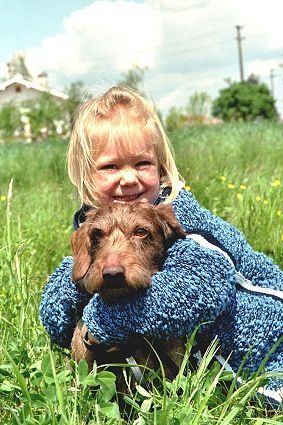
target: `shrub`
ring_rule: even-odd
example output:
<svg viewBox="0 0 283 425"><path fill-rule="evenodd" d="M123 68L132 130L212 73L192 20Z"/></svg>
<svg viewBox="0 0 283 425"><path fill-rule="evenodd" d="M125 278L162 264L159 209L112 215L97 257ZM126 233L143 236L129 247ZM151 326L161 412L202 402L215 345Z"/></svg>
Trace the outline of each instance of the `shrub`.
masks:
<svg viewBox="0 0 283 425"><path fill-rule="evenodd" d="M65 113L63 105L64 101L55 99L50 93L46 92L41 94L36 101L30 101L26 102L27 111L26 114L29 119L33 139L36 139L40 137L45 133L49 136L53 137L57 135L57 126L60 121L65 122Z"/></svg>
<svg viewBox="0 0 283 425"><path fill-rule="evenodd" d="M278 116L275 106L275 101L268 88L265 84L261 84L250 81L247 82L233 83L227 88L221 90L219 96L214 100L212 110L213 115L221 118L225 121L251 121L258 118L269 119L276 119Z"/></svg>
<svg viewBox="0 0 283 425"><path fill-rule="evenodd" d="M165 126L168 131L170 131L183 128L185 126L186 118L187 118L185 113L183 109L181 108L171 107L167 116L166 117L165 122Z"/></svg>
<svg viewBox="0 0 283 425"><path fill-rule="evenodd" d="M11 103L6 103L0 110L0 132L1 138L5 140L6 141L12 138L14 138L15 133L21 126L22 125L21 120L21 115L19 110L15 105Z"/></svg>

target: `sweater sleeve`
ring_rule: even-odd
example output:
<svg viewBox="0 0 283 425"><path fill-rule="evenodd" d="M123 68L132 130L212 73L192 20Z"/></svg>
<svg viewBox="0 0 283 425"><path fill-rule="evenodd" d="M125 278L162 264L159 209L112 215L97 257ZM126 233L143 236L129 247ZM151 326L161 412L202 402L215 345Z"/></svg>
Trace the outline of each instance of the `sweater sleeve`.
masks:
<svg viewBox="0 0 283 425"><path fill-rule="evenodd" d="M50 335L51 339L62 347L69 347L72 339L73 332L77 322L81 318L83 307L88 303L88 297L84 294L78 292L75 285L72 281L71 277L73 261L71 257L66 257L58 268L53 273L50 277L44 289L40 306L40 318L44 327Z"/></svg>
<svg viewBox="0 0 283 425"><path fill-rule="evenodd" d="M107 344L125 341L132 332L163 338L174 336L187 336L197 325L207 322L213 321L235 301L235 270L230 265L228 260L219 253L200 246L194 241L187 239L177 241L168 251L168 256L163 268L153 276L151 285L143 294L139 294L129 301L113 304L105 303L97 293L83 311L83 319L91 334L99 340Z"/></svg>
<svg viewBox="0 0 283 425"><path fill-rule="evenodd" d="M266 255L253 250L246 240L242 232L222 219L214 215L208 210L200 206L194 197L190 192L183 190L173 203L176 216L183 227L188 232L192 231L202 233L209 239L211 237L214 244L216 240L222 249L227 252L234 261L236 269L240 272L255 285L279 290L283 290L283 273L273 260Z"/></svg>

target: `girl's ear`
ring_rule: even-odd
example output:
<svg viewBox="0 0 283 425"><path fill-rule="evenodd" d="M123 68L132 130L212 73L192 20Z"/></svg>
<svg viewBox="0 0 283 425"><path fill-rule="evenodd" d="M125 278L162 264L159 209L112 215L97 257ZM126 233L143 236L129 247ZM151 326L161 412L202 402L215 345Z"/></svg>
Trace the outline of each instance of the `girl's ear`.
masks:
<svg viewBox="0 0 283 425"><path fill-rule="evenodd" d="M88 228L83 223L80 228L73 233L71 237L71 245L73 253L73 261L72 278L73 282L77 282L84 277L90 265L91 259L89 251L90 251L90 239L88 233Z"/></svg>
<svg viewBox="0 0 283 425"><path fill-rule="evenodd" d="M176 218L173 208L170 204L161 204L155 207L154 207L157 214L160 220L161 225L164 232L165 239L169 239L172 243L179 238L183 239L186 238L186 234L184 230Z"/></svg>

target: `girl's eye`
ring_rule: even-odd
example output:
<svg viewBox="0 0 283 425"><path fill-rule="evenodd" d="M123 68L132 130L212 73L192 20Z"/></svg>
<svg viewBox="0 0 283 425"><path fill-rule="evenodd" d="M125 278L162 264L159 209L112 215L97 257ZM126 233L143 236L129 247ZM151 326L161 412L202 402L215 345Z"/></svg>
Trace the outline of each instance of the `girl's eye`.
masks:
<svg viewBox="0 0 283 425"><path fill-rule="evenodd" d="M151 164L151 162L147 160L143 160L145 161L139 161L136 165L136 167L143 167L147 166Z"/></svg>
<svg viewBox="0 0 283 425"><path fill-rule="evenodd" d="M136 228L134 232L134 236L136 237L143 238L147 237L149 233L147 229L140 227L141 228Z"/></svg>
<svg viewBox="0 0 283 425"><path fill-rule="evenodd" d="M103 165L99 168L102 170L114 170L118 168L115 164L106 164L104 165Z"/></svg>

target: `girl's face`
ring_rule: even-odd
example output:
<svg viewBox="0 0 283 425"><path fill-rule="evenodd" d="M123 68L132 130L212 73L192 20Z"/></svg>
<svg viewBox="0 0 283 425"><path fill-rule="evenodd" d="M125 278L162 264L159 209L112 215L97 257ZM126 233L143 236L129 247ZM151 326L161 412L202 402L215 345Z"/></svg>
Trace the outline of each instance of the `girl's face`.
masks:
<svg viewBox="0 0 283 425"><path fill-rule="evenodd" d="M147 202L152 204L158 196L160 184L159 169L153 146L145 143L144 146L139 146L141 153L134 155L130 154L124 155L113 143L108 142L96 159L95 169L93 174L93 178L98 189L98 196L102 202Z"/></svg>

